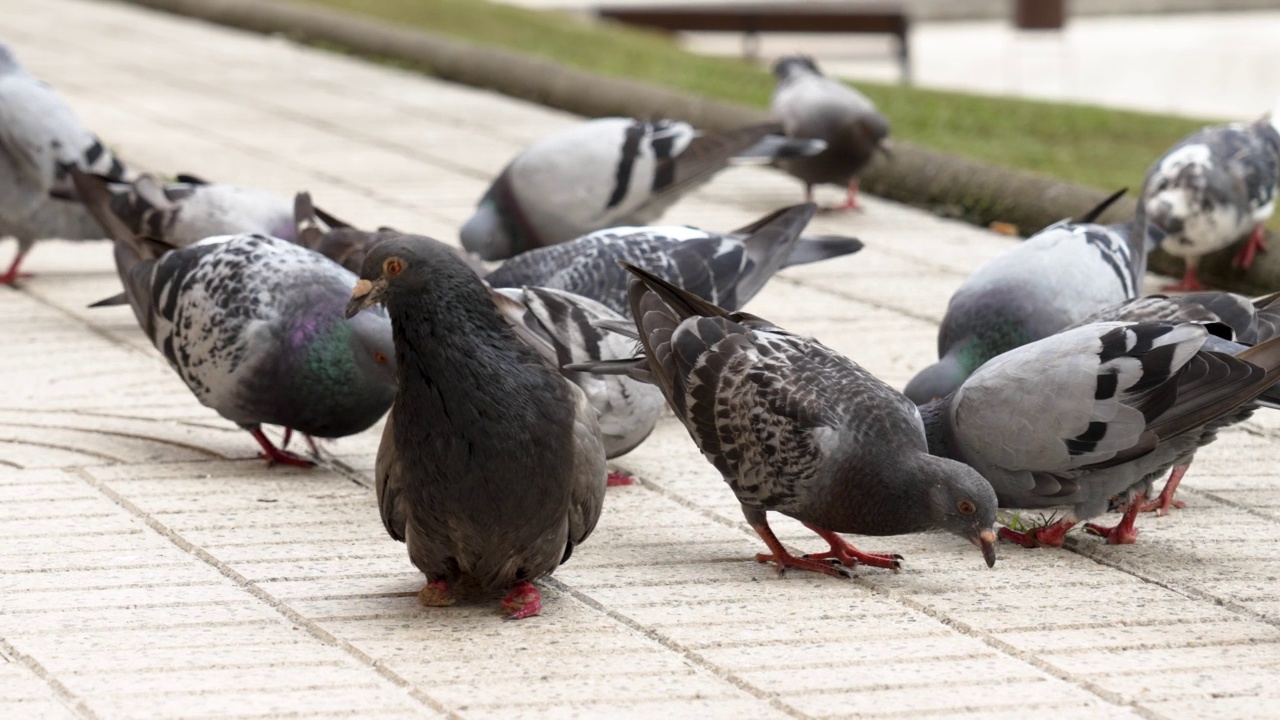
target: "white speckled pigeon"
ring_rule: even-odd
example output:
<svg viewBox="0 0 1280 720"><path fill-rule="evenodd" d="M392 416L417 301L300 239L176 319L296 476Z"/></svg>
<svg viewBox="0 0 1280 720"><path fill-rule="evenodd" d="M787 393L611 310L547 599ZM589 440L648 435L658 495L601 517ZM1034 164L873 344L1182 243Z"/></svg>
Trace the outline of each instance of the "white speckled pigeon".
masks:
<svg viewBox="0 0 1280 720"><path fill-rule="evenodd" d="M1253 299L1228 292L1197 292L1170 297L1155 295L1138 298L1098 312L1077 325L1082 326L1097 322L1119 321L1124 322L1191 322L1208 326L1211 334L1206 338L1205 348L1233 355L1240 350L1240 345L1254 345L1280 335L1280 292ZM1156 511L1158 515L1164 515L1173 507L1182 508L1186 504L1173 498L1194 457L1187 457L1184 462L1174 467L1159 497L1142 505L1139 512ZM1271 389L1257 400L1274 407ZM1220 338L1213 334L1219 332L1228 337Z"/></svg>
<svg viewBox="0 0 1280 720"><path fill-rule="evenodd" d="M1196 274L1200 258L1248 236L1233 264L1247 271L1258 251L1266 251L1264 223L1274 214L1280 174L1280 107L1268 116L1251 124L1231 124L1206 127L1179 141L1148 170L1141 200L1151 221L1167 234L1162 246L1168 253L1185 258L1186 268L1184 278L1165 290L1204 290L1204 286Z"/></svg>
<svg viewBox="0 0 1280 720"><path fill-rule="evenodd" d="M789 55L778 60L772 68L778 82L771 101L771 112L782 124L787 135L796 138L816 138L826 141L826 149L814 156L780 159L776 164L805 183L806 200L812 200L813 185L832 184L847 188L847 201L837 209L857 209L858 174L871 160L875 152L890 153L889 123L872 102L861 93L842 82L824 76L811 57Z"/></svg>
<svg viewBox="0 0 1280 720"><path fill-rule="evenodd" d="M906 386L905 394L920 405L958 389L966 377L991 358L1023 344L1049 336L1099 310L1137 296L1146 265L1147 233L1131 233L1125 226L1103 226L1091 222L1125 191L1121 190L1077 222L1063 221L1048 227L981 266L969 276L951 298L937 336L939 361L918 373Z"/></svg>
<svg viewBox="0 0 1280 720"><path fill-rule="evenodd" d="M1088 526L1113 544L1135 542L1137 531L1132 524L1153 482L1171 468L1187 463L1197 448L1214 440L1217 430L1246 418L1254 409L1250 402L1280 379L1280 338L1230 354L1210 350L1204 325L1167 323L1098 323L1062 332L998 356L979 368L957 391L922 408L931 452L968 463L989 479L1004 508L1066 510L1057 522L1023 532L1002 528L1001 535L1029 547L1061 545L1065 533L1078 522L1103 514L1117 494L1130 501L1124 517L1116 527Z"/></svg>
<svg viewBox="0 0 1280 720"><path fill-rule="evenodd" d="M114 239L116 264L129 302L141 327L200 402L254 435L268 461L308 467L311 462L273 445L259 427L268 423L303 433L315 448L310 436L328 438L345 436L367 429L387 411L395 392L395 369L390 320L384 312L373 311L345 320L343 313L355 275L322 256L283 240L252 234L216 236L180 249L135 237L111 211L109 193L101 178L83 175L73 168L71 173L79 195Z"/></svg>
<svg viewBox="0 0 1280 720"><path fill-rule="evenodd" d="M0 284L11 284L19 278L19 267L36 240L56 238L76 240L104 238L102 230L82 204L54 198L50 194L67 184L64 165L73 165L87 172L101 173L113 179L125 179L127 170L100 140L85 128L65 101L55 90L26 72L20 65L9 47L0 41L0 237L11 235L18 241L17 252L7 271L0 278Z"/></svg>
<svg viewBox="0 0 1280 720"><path fill-rule="evenodd" d="M755 160L760 154L817 152L823 145L815 141L779 141L771 151L760 151L759 144L782 129L775 124L754 125L719 134L700 134L686 123L669 120L644 121L631 118L613 117L590 120L538 141L517 155L495 180L459 233L463 247L486 260L500 260L533 249L567 241L596 230L624 225L643 225L657 219L682 196L726 167L739 154Z"/></svg>
<svg viewBox="0 0 1280 720"><path fill-rule="evenodd" d="M944 528L981 548L988 566L994 564L996 497L986 480L964 464L929 455L920 416L913 403L853 362L812 339L791 334L756 316L725 311L633 265L625 266L636 276L628 290L648 369L633 376L655 382L706 458L718 469L739 500L746 518L771 552L757 556L757 561L836 575L858 563L896 570L902 558L897 555L863 553L836 534L892 535ZM830 544L830 551L805 557L793 557L772 533L765 515L771 510L798 519Z"/></svg>
<svg viewBox="0 0 1280 720"><path fill-rule="evenodd" d="M808 238L799 236L817 208L811 202L781 209L731 233L717 233L686 227L623 227L600 231L573 241L524 253L508 260L485 278L494 287L540 286L563 290L593 299L626 316L630 311L626 297L627 273L616 264L621 260L635 263L697 295L734 311L740 308L757 293L779 268L857 252L863 244L855 238L837 237Z"/></svg>
<svg viewBox="0 0 1280 720"><path fill-rule="evenodd" d="M513 326L496 311L485 285L448 246L427 238L406 235L386 240L370 249L347 311L349 316L380 301L386 305L394 330L398 371L398 390L376 459L376 491L385 527L393 538L405 541L411 561L428 579L418 599L425 606L453 605L455 583L469 576L487 591L510 590L501 604L513 619L528 617L541 611L540 594L531 582L554 571L591 532L600 514L605 490L605 459L594 411L582 391L519 339Z"/></svg>

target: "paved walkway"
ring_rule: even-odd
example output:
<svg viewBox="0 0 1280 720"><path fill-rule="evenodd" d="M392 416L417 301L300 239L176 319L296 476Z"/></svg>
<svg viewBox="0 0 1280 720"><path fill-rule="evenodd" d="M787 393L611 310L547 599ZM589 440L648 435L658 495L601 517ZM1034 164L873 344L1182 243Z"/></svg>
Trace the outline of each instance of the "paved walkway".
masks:
<svg viewBox="0 0 1280 720"><path fill-rule="evenodd" d="M1082 537L1060 552L1003 547L994 571L968 545L942 534L865 540L866 550L898 550L908 558L903 572L864 571L852 581L775 573L749 559L761 549L722 482L672 420L619 465L643 478L639 486L611 490L597 532L544 587L545 615L522 622L503 621L490 604L427 610L415 602L422 579L380 525L370 485L378 429L333 443L330 467L301 471L263 466L249 437L198 404L143 338L127 309L87 310L83 306L118 289L105 243L37 245L27 268L40 274L17 291L0 287L0 516L0 718L298 717L635 718L931 717L968 718L1274 717L1280 704L1280 503L1272 493L1279 419L1263 416L1204 451L1184 486L1190 509L1144 523L1138 546L1111 548ZM7 0L0 31L30 68L62 90L85 120L138 166L256 184L287 193L307 187L323 205L360 224L386 223L449 239L489 179L520 146L575 118L512 100L325 53L108 3L73 0ZM812 332L899 386L932 357L935 326L951 290L973 266L1007 247L1008 240L868 197L865 214L820 218L815 231L858 233L869 247L854 258L784 273L749 309L792 328ZM670 212L670 220L730 228L800 197L794 182L760 170L734 170ZM790 520L777 520L778 533L797 548L814 548L816 539Z"/></svg>

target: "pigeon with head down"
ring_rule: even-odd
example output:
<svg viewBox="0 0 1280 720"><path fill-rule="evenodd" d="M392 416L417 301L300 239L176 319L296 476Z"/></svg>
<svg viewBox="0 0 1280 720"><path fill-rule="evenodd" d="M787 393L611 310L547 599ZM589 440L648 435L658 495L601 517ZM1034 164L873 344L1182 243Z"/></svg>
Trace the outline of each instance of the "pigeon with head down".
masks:
<svg viewBox="0 0 1280 720"><path fill-rule="evenodd" d="M489 290L450 247L429 238L403 235L385 240L370 249L348 306L349 317L378 302L386 305L394 329L399 385L376 460L376 491L384 525L391 537L406 542L410 560L428 579L418 598L426 606L453 605L457 583L470 578L486 591L508 591L501 604L513 618L526 618L541 611L540 594L532 582L554 571L591 532L600 514L605 490L605 460L595 413L582 392L524 342L493 305Z"/></svg>

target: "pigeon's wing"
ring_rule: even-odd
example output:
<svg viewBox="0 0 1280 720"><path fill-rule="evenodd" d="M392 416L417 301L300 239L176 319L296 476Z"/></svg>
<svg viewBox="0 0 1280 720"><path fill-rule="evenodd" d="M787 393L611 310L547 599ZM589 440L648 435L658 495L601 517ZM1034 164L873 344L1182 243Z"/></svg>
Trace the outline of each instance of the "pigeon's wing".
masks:
<svg viewBox="0 0 1280 720"><path fill-rule="evenodd" d="M1263 341L1280 335L1280 292L1253 299L1253 304L1256 311L1256 341Z"/></svg>
<svg viewBox="0 0 1280 720"><path fill-rule="evenodd" d="M1176 391L1171 401L1152 404L1148 429L1163 441L1208 424L1225 416L1270 388L1280 379L1280 338L1273 338L1254 347L1242 349L1233 356L1217 352L1199 352L1190 360L1178 375Z"/></svg>
<svg viewBox="0 0 1280 720"><path fill-rule="evenodd" d="M606 476L605 453L595 411L582 391L576 386L566 380L574 402L573 446L574 463L570 492L568 543L561 562L568 559L575 545L585 540L596 526L603 504L603 499L606 488Z"/></svg>
<svg viewBox="0 0 1280 720"><path fill-rule="evenodd" d="M1159 439L1147 424L1170 405L1176 392L1175 376L1200 348L1208 332L1200 325L1101 323L1063 332L998 356L979 368L954 395L950 407L952 429L970 463L1015 472L1063 473L1088 466L1120 461L1147 453Z"/></svg>
<svg viewBox="0 0 1280 720"><path fill-rule="evenodd" d="M1251 125L1247 131L1220 136L1222 146L1214 149L1225 157L1225 172L1229 180L1234 196L1242 198L1247 205L1244 214L1255 222L1266 222L1274 212L1280 181L1280 133L1265 119Z"/></svg>
<svg viewBox="0 0 1280 720"><path fill-rule="evenodd" d="M405 504L407 500L404 495L405 484L410 481L395 445L392 414L388 412L377 454L375 466L375 489L381 517L385 528L392 538L404 542L406 537L405 530L407 511Z"/></svg>
<svg viewBox="0 0 1280 720"><path fill-rule="evenodd" d="M1212 334L1247 344L1257 342L1257 309L1249 298L1234 293L1210 291L1175 296L1153 295L1136 298L1103 309L1074 324L1072 328L1103 322L1188 322L1206 325Z"/></svg>
<svg viewBox="0 0 1280 720"><path fill-rule="evenodd" d="M682 194L706 181L716 173L725 168L734 157L752 147L767 135L782 133L782 127L776 123L763 123L739 128L727 132L696 135L690 126L682 124L671 124L655 129L652 143L656 160L652 184L653 198L651 203L667 206ZM662 153L663 145L668 143L679 151Z"/></svg>

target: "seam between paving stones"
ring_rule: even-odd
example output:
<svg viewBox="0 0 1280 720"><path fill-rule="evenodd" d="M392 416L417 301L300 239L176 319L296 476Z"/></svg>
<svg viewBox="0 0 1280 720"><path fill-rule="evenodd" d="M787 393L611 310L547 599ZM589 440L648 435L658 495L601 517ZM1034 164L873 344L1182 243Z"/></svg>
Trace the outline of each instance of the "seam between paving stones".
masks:
<svg viewBox="0 0 1280 720"><path fill-rule="evenodd" d="M0 650L34 675L48 687L62 704L81 717L95 719L100 717L90 709L83 699L74 693L33 657L21 651L10 641L6 638L0 638Z"/></svg>
<svg viewBox="0 0 1280 720"><path fill-rule="evenodd" d="M117 505L126 510L176 546L213 568L269 607L292 624L303 629L320 642L340 650L374 672L379 677L400 689L425 707L447 717L461 720L461 717L430 696L407 679L347 641L330 633L283 601L267 592L201 547L187 540L126 498L82 468L74 469L88 483Z"/></svg>

